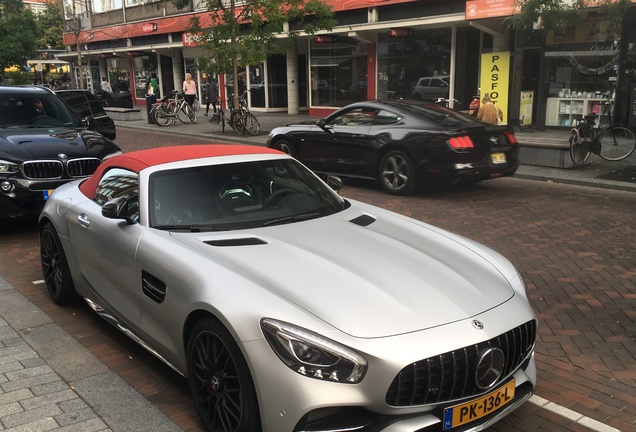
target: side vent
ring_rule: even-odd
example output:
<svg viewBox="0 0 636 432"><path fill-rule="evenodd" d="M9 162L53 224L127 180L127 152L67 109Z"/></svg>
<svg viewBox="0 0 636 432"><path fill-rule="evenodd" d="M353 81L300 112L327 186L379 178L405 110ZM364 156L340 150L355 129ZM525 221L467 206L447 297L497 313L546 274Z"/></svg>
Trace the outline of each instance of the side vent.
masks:
<svg viewBox="0 0 636 432"><path fill-rule="evenodd" d="M146 296L152 300L157 303L162 303L164 300L167 292L165 283L153 276L149 273L145 271L142 271L142 291Z"/></svg>
<svg viewBox="0 0 636 432"><path fill-rule="evenodd" d="M373 217L369 215L362 215L360 216L355 218L351 220L349 221L354 224L365 227L373 223L376 219Z"/></svg>
<svg viewBox="0 0 636 432"><path fill-rule="evenodd" d="M236 238L228 239L210 240L203 242L209 245L219 247L225 247L246 246L263 245L268 243L261 239L253 237L246 237L244 238Z"/></svg>

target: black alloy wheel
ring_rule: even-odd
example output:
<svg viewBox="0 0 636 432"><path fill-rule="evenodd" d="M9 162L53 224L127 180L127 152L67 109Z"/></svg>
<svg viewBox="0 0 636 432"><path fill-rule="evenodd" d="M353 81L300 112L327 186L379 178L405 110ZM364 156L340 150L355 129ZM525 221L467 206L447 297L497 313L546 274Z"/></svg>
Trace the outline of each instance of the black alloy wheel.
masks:
<svg viewBox="0 0 636 432"><path fill-rule="evenodd" d="M260 422L258 404L254 387L248 367L236 343L228 331L218 322L210 318L205 318L196 323L188 341L187 354L188 379L191 393L198 412L208 430L215 432L256 432L260 430Z"/></svg>
<svg viewBox="0 0 636 432"><path fill-rule="evenodd" d="M75 302L78 297L75 290L66 257L57 233L51 223L45 224L40 233L40 245L41 265L45 283L49 295L54 302L58 304L67 304Z"/></svg>
<svg viewBox="0 0 636 432"><path fill-rule="evenodd" d="M276 149L285 153L293 157L297 156L294 148L293 145L286 140L278 140L273 144L272 148Z"/></svg>
<svg viewBox="0 0 636 432"><path fill-rule="evenodd" d="M403 152L398 150L394 150L387 153L380 162L378 175L382 188L387 192L394 195L407 195L413 192L416 182L416 176L414 166L409 157Z"/></svg>

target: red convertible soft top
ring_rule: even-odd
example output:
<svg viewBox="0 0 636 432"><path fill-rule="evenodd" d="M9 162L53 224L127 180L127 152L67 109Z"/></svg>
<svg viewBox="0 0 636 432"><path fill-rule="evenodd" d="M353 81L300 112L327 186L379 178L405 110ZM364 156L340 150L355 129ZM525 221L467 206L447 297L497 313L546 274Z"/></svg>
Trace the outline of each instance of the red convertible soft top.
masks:
<svg viewBox="0 0 636 432"><path fill-rule="evenodd" d="M99 166L93 175L84 181L79 187L80 191L89 198L93 197L98 183L104 172L113 167L122 168L138 173L145 168L166 163L195 159L213 157L255 154L281 154L279 150L249 145L225 145L199 145L173 146L141 150L122 154L108 159Z"/></svg>

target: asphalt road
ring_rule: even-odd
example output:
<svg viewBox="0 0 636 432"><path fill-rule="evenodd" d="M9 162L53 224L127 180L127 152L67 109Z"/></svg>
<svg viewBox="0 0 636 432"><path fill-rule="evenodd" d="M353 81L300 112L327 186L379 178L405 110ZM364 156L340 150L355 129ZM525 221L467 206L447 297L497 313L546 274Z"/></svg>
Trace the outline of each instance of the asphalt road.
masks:
<svg viewBox="0 0 636 432"><path fill-rule="evenodd" d="M636 431L636 230L635 225L636 193L630 192L512 178L487 181L471 187L432 187L410 197L395 197L384 194L373 182L347 181L341 195L363 201L451 230L489 246L506 256L516 265L525 279L530 300L540 320L536 357L539 377L534 398L490 430L496 431ZM49 300L42 286L32 282L41 279L38 238L33 222L6 223L0 224L0 274L72 336L182 428L189 431L202 430L189 397L185 380L99 318L86 306L58 307ZM119 128L117 143L125 150L177 144L202 143L204 139L156 132Z"/></svg>

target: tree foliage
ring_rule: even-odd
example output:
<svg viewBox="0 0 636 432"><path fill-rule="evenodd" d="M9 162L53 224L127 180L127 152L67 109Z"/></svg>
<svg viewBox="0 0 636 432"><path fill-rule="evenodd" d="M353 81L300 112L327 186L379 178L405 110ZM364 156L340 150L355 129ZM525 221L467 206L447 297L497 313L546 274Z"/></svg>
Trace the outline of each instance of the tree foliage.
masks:
<svg viewBox="0 0 636 432"><path fill-rule="evenodd" d="M62 49L64 48L62 36L65 30L63 8L62 0L52 0L47 2L47 6L46 10L36 16L37 22L38 32L37 44L40 49L52 48L55 49Z"/></svg>
<svg viewBox="0 0 636 432"><path fill-rule="evenodd" d="M601 25L605 31L618 29L627 10L631 5L631 0L576 0L572 1L554 0L517 0L518 14L508 17L505 21L515 30L530 29L539 25L541 29L549 31L566 26L573 26L586 20L590 14L595 14L602 18Z"/></svg>
<svg viewBox="0 0 636 432"><path fill-rule="evenodd" d="M236 67L258 64L266 59L267 53L282 51L285 47L283 39L276 36L284 32L288 43L294 43L300 34L314 34L321 30L331 30L335 25L334 14L330 7L321 0L247 0L237 3L233 0L207 0L207 9L210 15L210 22L204 25L198 17L192 18L188 31L194 34L204 53L199 60L199 67L213 69L219 73L232 72L236 74ZM184 7L189 0L172 0L176 7Z"/></svg>
<svg viewBox="0 0 636 432"><path fill-rule="evenodd" d="M21 0L0 0L0 74L7 68L13 66L23 66L28 58L33 56L37 52L36 45L35 19L31 11L25 9Z"/></svg>

